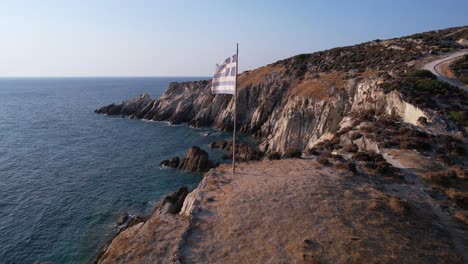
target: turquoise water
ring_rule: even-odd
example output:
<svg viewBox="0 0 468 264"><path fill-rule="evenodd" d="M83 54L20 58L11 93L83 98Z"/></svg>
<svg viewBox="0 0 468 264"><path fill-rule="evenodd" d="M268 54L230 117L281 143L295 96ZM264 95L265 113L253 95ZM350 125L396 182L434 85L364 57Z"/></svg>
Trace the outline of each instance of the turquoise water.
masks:
<svg viewBox="0 0 468 264"><path fill-rule="evenodd" d="M0 79L0 263L32 263L36 261L51 261L55 263L90 263L98 251L112 236L117 219L124 213L141 214L149 211L156 200L184 185L194 188L202 178L200 174L158 168L160 160L176 155L183 155L191 145L207 146L209 142L231 135L205 129L195 129L184 126L171 126L162 122L148 122L94 114L94 109L147 92L154 97L161 96L170 81L194 80L198 78L30 78L26 79Z"/></svg>

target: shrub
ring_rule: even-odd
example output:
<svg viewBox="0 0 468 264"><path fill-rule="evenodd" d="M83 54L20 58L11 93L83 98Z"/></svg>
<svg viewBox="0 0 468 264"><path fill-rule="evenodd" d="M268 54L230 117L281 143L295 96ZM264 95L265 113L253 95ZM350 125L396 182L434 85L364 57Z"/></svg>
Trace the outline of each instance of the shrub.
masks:
<svg viewBox="0 0 468 264"><path fill-rule="evenodd" d="M356 132L352 134L351 134L350 138L351 140L355 140L361 138L363 135L360 133Z"/></svg>
<svg viewBox="0 0 468 264"><path fill-rule="evenodd" d="M267 154L266 157L269 160L280 160L281 158L281 157L280 153L276 152L271 152Z"/></svg>
<svg viewBox="0 0 468 264"><path fill-rule="evenodd" d="M462 223L465 223L463 224L468 225L468 211L459 211L455 214L455 218Z"/></svg>
<svg viewBox="0 0 468 264"><path fill-rule="evenodd" d="M282 156L282 158L301 158L302 154L301 151L295 148L290 148L286 149Z"/></svg>
<svg viewBox="0 0 468 264"><path fill-rule="evenodd" d="M333 160L344 162L345 159L343 158L344 157L338 154L331 154L331 158L335 159Z"/></svg>
<svg viewBox="0 0 468 264"><path fill-rule="evenodd" d="M358 161L377 162L381 161L385 161L385 160L381 154L378 154L372 151L368 151L370 152L359 152L353 155L353 159L357 160Z"/></svg>
<svg viewBox="0 0 468 264"><path fill-rule="evenodd" d="M417 120L420 124L427 125L427 118L422 116L417 119Z"/></svg>
<svg viewBox="0 0 468 264"><path fill-rule="evenodd" d="M390 140L386 140L382 143L382 147L387 148L393 147L395 146L399 146L399 141L395 139L388 139Z"/></svg>
<svg viewBox="0 0 468 264"><path fill-rule="evenodd" d="M436 80L437 78L433 73L427 70L418 70L411 72L405 75L408 77L418 78L422 78Z"/></svg>
<svg viewBox="0 0 468 264"><path fill-rule="evenodd" d="M340 136L347 133L353 129L350 127L346 127L344 128L339 131L335 133L335 136L341 137Z"/></svg>
<svg viewBox="0 0 468 264"><path fill-rule="evenodd" d="M464 57L456 61L451 65L451 69L455 74L457 78L461 81L466 84L468 84L468 55L465 55Z"/></svg>
<svg viewBox="0 0 468 264"><path fill-rule="evenodd" d="M312 155L316 156L320 154L320 152L318 151L316 147L313 147L311 148L306 151L306 154L310 156L311 155Z"/></svg>
<svg viewBox="0 0 468 264"><path fill-rule="evenodd" d="M456 172L452 170L446 170L442 171L434 172L427 173L424 177L426 180L434 184L439 185L446 187L448 187L452 186L454 181L456 177Z"/></svg>
<svg viewBox="0 0 468 264"><path fill-rule="evenodd" d="M456 202L457 205L464 209L468 209L468 193L452 188L448 189L446 191L447 196L452 200Z"/></svg>
<svg viewBox="0 0 468 264"><path fill-rule="evenodd" d="M396 213L400 215L407 215L409 212L410 208L408 202L398 197L397 197L394 196L389 199L389 207Z"/></svg>
<svg viewBox="0 0 468 264"><path fill-rule="evenodd" d="M376 164L376 168L377 172L383 175L389 175L395 173L395 168L389 163L385 161L381 161L374 163Z"/></svg>
<svg viewBox="0 0 468 264"><path fill-rule="evenodd" d="M355 160L360 161L372 161L372 158L370 154L366 152L359 152L355 154L354 153L353 157Z"/></svg>
<svg viewBox="0 0 468 264"><path fill-rule="evenodd" d="M359 147L355 144L350 144L346 145L343 149L344 151L352 153L356 153L359 149Z"/></svg>
<svg viewBox="0 0 468 264"><path fill-rule="evenodd" d="M380 202L376 200L371 200L373 201L370 201L368 205L368 209L374 211L379 211L383 209L384 207L381 202Z"/></svg>
<svg viewBox="0 0 468 264"><path fill-rule="evenodd" d="M468 111L450 111L445 115L447 115L447 119L448 118L454 122L464 126L468 126Z"/></svg>
<svg viewBox="0 0 468 264"><path fill-rule="evenodd" d="M439 147L437 150L437 157L445 163L451 165L455 164L459 161L463 161L466 157L466 150L463 141L454 137L446 135L437 136Z"/></svg>
<svg viewBox="0 0 468 264"><path fill-rule="evenodd" d="M419 151L424 151L433 149L432 148L432 146L428 141L413 137L404 138L406 137L402 138L401 137L399 144L401 149L415 149Z"/></svg>
<svg viewBox="0 0 468 264"><path fill-rule="evenodd" d="M318 162L321 164L327 166L331 164L329 160L327 159L326 155L323 155L323 154L319 157Z"/></svg>
<svg viewBox="0 0 468 264"><path fill-rule="evenodd" d="M429 79L418 79L420 80L416 80L414 88L417 90L430 92L435 94L438 93L443 93L443 94L447 93L450 89L450 85L441 81Z"/></svg>
<svg viewBox="0 0 468 264"><path fill-rule="evenodd" d="M336 146L340 144L341 140L340 137L334 137L330 142L331 145L336 148Z"/></svg>
<svg viewBox="0 0 468 264"><path fill-rule="evenodd" d="M457 178L463 180L468 180L468 168L464 168L459 166L455 166L451 167L451 170L455 172Z"/></svg>
<svg viewBox="0 0 468 264"><path fill-rule="evenodd" d="M347 161L347 162L340 163L336 163L334 166L338 169L352 171L350 172L357 173L357 168L355 163L351 161Z"/></svg>
<svg viewBox="0 0 468 264"><path fill-rule="evenodd" d="M444 82L437 80L433 74L427 71L414 71L400 77L395 78L390 82L382 83L380 86L386 93L394 89L400 91L406 101L422 108L430 108L436 110L442 110L442 113L446 114L450 112L456 112L461 110L464 106L468 105L468 93L456 87ZM449 117L454 118L454 120L462 125L465 118L460 118L459 114L454 113Z"/></svg>

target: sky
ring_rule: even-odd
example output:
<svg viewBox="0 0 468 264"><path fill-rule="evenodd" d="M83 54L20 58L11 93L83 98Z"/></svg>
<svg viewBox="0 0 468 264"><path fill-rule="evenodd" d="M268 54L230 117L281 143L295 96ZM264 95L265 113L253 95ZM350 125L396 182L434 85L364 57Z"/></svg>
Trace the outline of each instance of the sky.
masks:
<svg viewBox="0 0 468 264"><path fill-rule="evenodd" d="M239 43L239 71L250 70L294 55L361 43L370 40L392 38L437 29L468 25L468 0L361 0L357 1L317 0L302 1L286 0L215 1L201 0L186 1L128 0L82 0L78 1L56 0L0 0L0 77L68 77L91 76L209 76L213 74L216 65L235 52L236 43Z"/></svg>

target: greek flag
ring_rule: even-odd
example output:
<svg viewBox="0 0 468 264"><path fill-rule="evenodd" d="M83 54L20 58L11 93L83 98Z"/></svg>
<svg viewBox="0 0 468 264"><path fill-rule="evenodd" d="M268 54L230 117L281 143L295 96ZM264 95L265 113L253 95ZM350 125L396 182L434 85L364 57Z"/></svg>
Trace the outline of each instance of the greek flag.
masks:
<svg viewBox="0 0 468 264"><path fill-rule="evenodd" d="M228 94L235 95L236 85L236 79L237 57L237 53L225 60L222 64L218 66L213 78L212 83L212 94Z"/></svg>

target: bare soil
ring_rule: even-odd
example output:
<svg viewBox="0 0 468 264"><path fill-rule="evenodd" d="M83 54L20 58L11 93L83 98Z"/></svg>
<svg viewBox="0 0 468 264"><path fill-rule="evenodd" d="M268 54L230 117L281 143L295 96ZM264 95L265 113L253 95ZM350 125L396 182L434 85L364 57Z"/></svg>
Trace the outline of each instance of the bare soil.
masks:
<svg viewBox="0 0 468 264"><path fill-rule="evenodd" d="M378 183L371 177L364 175L356 175L347 171L337 171L311 160L301 159L269 161L240 164L234 178L228 166L222 166L214 170L208 177L209 182L203 190L202 205L193 218L192 225L182 248L182 261L189 263L463 263L461 256L457 254L452 240L443 223L434 212L429 201L418 196L418 190L402 187L397 183L386 186Z"/></svg>

